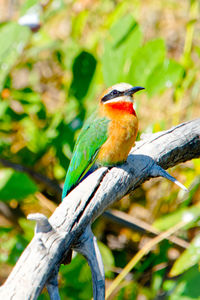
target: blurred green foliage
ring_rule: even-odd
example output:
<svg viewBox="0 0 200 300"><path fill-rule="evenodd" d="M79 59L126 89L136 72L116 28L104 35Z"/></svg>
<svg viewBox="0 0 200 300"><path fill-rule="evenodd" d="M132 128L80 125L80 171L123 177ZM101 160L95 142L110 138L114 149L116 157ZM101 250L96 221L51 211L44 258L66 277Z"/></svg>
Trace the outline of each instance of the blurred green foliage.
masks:
<svg viewBox="0 0 200 300"><path fill-rule="evenodd" d="M176 0L166 1L119 1L82 1L53 0L47 1L27 0L18 6L12 17L0 24L0 168L0 199L1 203L0 228L0 279L2 283L33 235L34 225L24 217L30 212L40 212L49 216L60 199L59 184L63 183L77 134L84 121L96 107L98 96L104 88L121 81L146 87L146 93L136 96L136 108L140 123L139 137L142 132L150 133L166 129L179 123L199 116L200 74L200 40L197 30L199 23L199 8L197 0L185 1L180 6ZM176 224L185 218L190 218L191 223L178 234L180 238L191 241L189 248L184 251L168 241L164 241L136 265L135 269L130 273L112 299L135 299L141 295L144 299L154 299L161 296L168 300L183 299L199 299L198 284L200 277L197 265L199 261L199 231L198 226L200 218L199 198L200 182L199 178L200 166L199 159L174 168L170 172L191 189L187 196L165 180L156 180L146 183L137 191L121 200L115 207L153 224L160 230L165 230ZM101 217L93 225L94 232L101 241L100 248L105 266L107 283L110 283L149 237L140 233L131 231ZM59 279L61 299L90 299L92 295L91 276L86 261L77 254L69 266L62 266ZM18 18L26 16L30 26L39 21L34 30L18 24ZM39 299L48 299L45 290ZM179 274L178 278L169 278L169 270L173 276Z"/></svg>
<svg viewBox="0 0 200 300"><path fill-rule="evenodd" d="M1 181L0 186L0 197L2 201L9 201L14 198L13 197L13 191L14 191L16 200L21 200L27 197L28 195L33 194L37 191L37 187L33 181L24 173L16 172L11 169L1 169L0 172ZM24 184L19 184L20 182Z"/></svg>

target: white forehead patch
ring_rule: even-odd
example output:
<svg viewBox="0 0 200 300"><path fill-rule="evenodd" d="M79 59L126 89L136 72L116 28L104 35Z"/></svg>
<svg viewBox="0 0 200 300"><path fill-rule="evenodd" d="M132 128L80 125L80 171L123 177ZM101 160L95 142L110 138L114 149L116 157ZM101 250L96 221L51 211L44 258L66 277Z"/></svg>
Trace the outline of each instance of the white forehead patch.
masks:
<svg viewBox="0 0 200 300"><path fill-rule="evenodd" d="M112 86L112 90L116 89L116 90L120 91L124 91L133 87L133 86L127 83L119 83L117 84L116 84Z"/></svg>
<svg viewBox="0 0 200 300"><path fill-rule="evenodd" d="M109 95L112 91L116 90L122 92L123 92L132 88L133 86L127 83L119 83L114 85L109 88L106 95L103 96ZM105 105L109 103L116 102L132 102L133 104L133 97L128 95L124 95L120 96L114 97L110 99L108 99L104 102L103 102Z"/></svg>

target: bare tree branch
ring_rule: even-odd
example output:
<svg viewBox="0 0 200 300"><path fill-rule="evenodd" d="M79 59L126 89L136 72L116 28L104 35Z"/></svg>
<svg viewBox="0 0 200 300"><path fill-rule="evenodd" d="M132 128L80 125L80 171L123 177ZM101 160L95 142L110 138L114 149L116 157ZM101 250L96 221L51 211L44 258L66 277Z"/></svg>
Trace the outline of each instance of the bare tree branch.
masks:
<svg viewBox="0 0 200 300"><path fill-rule="evenodd" d="M36 299L44 286L49 280L54 270L59 267L64 255L75 245L86 228L109 206L145 181L153 177L166 175L159 166L166 169L182 162L195 158L200 157L200 118L180 125L169 130L146 137L133 148L125 164L115 167L109 169L105 167L97 170L75 188L57 208L51 217L43 223L38 221L37 229L34 237L21 256L7 280L1 288L0 293L1 299Z"/></svg>
<svg viewBox="0 0 200 300"><path fill-rule="evenodd" d="M90 226L89 224L80 238L73 247L73 249L84 256L87 260L90 267L92 273L93 289L93 299L96 300L104 300L105 298L105 278L103 262L101 256L98 246L96 238L93 234Z"/></svg>

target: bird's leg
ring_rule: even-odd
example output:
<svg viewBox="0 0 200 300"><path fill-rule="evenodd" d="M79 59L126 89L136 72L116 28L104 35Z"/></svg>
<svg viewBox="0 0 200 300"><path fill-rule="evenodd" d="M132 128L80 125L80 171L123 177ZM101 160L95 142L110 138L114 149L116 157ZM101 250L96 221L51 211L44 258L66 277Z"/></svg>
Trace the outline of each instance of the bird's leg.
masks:
<svg viewBox="0 0 200 300"><path fill-rule="evenodd" d="M77 242L73 245L73 249L77 252L83 255L86 259L91 269L92 274L93 288L93 299L96 300L104 300L105 298L105 279L104 268L100 252L97 244L97 240L93 233L92 232L91 227L89 224L86 229Z"/></svg>

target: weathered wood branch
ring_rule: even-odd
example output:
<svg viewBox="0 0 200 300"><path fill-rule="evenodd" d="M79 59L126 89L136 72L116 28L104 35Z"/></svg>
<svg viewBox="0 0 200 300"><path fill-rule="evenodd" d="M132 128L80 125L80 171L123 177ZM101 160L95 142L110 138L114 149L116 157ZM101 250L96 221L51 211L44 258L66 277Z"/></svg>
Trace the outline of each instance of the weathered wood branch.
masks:
<svg viewBox="0 0 200 300"><path fill-rule="evenodd" d="M100 300L105 299L105 278L103 262L101 256L98 246L96 238L92 232L91 228L89 224L80 238L73 247L74 250L83 255L86 259L90 267L92 273L93 289L93 299L96 300Z"/></svg>
<svg viewBox="0 0 200 300"><path fill-rule="evenodd" d="M181 124L167 131L157 133L150 136L145 136L141 142L138 142L131 152L126 163L120 166L111 168L102 168L96 171L85 180L75 189L71 192L59 206L48 220L38 218L38 223L36 232L34 237L21 256L10 275L0 290L0 299L37 299L37 298L45 284L51 284L54 272L59 268L59 266L67 252L75 245L86 228L109 206L145 181L153 177L165 176L161 168L166 169L182 162L195 158L200 157L200 119Z"/></svg>

